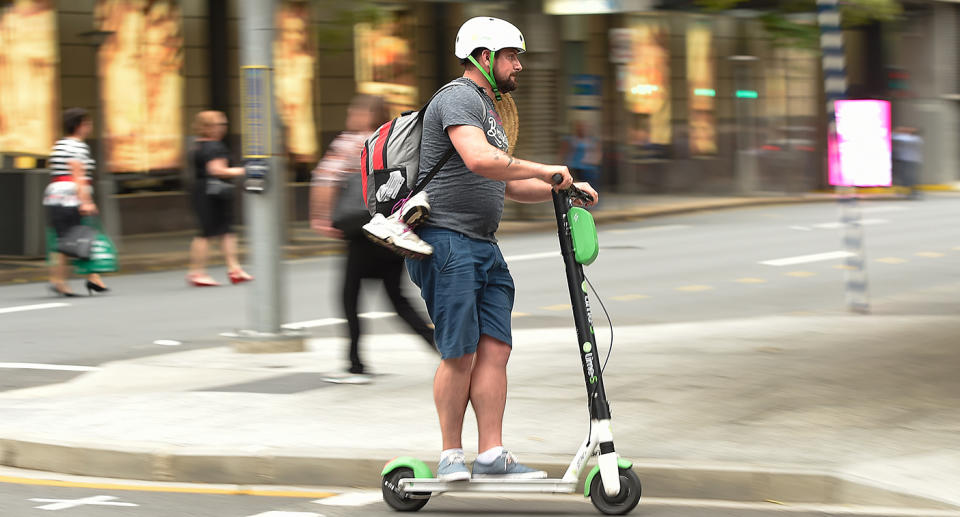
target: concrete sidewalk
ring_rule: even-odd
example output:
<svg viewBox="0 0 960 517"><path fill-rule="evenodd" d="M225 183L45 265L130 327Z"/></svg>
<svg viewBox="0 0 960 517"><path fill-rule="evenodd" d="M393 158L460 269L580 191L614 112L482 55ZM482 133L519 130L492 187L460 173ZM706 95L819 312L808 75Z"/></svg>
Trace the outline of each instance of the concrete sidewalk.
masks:
<svg viewBox="0 0 960 517"><path fill-rule="evenodd" d="M778 204L830 201L836 198L829 194L781 195L727 197L705 196L633 195L603 193L601 204L593 210L596 221L601 224L627 220L707 210ZM171 233L125 236L120 243L120 273L125 274L187 268L188 250L195 231ZM323 237L311 231L305 223L298 223L287 227L287 238L282 250L283 258L290 259L342 252L342 241ZM511 205L505 213L500 232L502 234L554 229L553 209L550 202L536 205ZM0 257L0 283L46 282L48 274L45 261L38 259L24 259L12 257ZM217 246L211 246L211 264L223 263ZM863 196L872 199L890 199L898 196L882 193ZM242 256L247 253L247 243L243 238L243 232L240 228Z"/></svg>
<svg viewBox="0 0 960 517"><path fill-rule="evenodd" d="M620 455L633 460L643 482L645 496L960 509L960 379L959 321L955 314L960 284L896 299L874 300L874 315L820 314L624 327L616 327L616 343L604 377L613 413L616 445ZM97 476L195 482L376 487L383 462L401 454L436 461L440 440L430 390L437 359L412 335L365 336L367 361L377 374L372 385L325 384L323 376L343 369L344 339L312 339L308 353L243 355L226 348L205 349L112 363L68 383L0 393L0 463L9 466ZM525 462L544 467L558 477L587 431L585 394L571 327L516 331L505 430L506 445ZM464 441L470 460L477 451L474 418L469 412ZM605 356L608 331L600 324L597 339Z"/></svg>

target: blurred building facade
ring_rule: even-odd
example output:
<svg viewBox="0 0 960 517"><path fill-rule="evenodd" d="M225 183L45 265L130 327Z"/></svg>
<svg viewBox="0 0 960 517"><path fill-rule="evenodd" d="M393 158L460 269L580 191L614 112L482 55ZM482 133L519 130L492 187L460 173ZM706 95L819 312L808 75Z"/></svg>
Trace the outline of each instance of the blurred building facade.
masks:
<svg viewBox="0 0 960 517"><path fill-rule="evenodd" d="M960 3L953 1L915 1L904 3L905 13L895 32L883 43L888 51L885 70L887 91L893 102L894 114L894 125L904 125L919 128L924 139L924 164L919 182L929 184L954 184L960 181L960 148L956 145L960 137Z"/></svg>
<svg viewBox="0 0 960 517"><path fill-rule="evenodd" d="M558 163L563 140L575 123L585 124L602 142L601 186L621 192L710 192L804 191L824 186L824 100L818 50L785 45L766 33L756 11L701 12L685 2L642 0L358 1L354 2L278 0L274 48L275 102L283 120L289 170L291 220L306 218L306 181L313 164L342 126L350 99L359 91L385 95L397 111L420 105L436 88L462 72L451 48L458 26L470 16L489 15L506 18L521 28L529 42L516 99L520 114L519 157ZM59 133L58 114L63 107L81 106L98 115L102 172L115 178L124 234L187 229L193 225L183 192L193 116L202 109L223 109L231 120L230 147L239 151L240 107L237 0L0 0L0 79L0 154L5 168L43 165L43 151ZM960 157L952 144L960 117L959 3L926 0L907 3L903 22L847 30L848 69L852 94L894 99L895 122L926 128L928 164L922 182L956 182Z"/></svg>

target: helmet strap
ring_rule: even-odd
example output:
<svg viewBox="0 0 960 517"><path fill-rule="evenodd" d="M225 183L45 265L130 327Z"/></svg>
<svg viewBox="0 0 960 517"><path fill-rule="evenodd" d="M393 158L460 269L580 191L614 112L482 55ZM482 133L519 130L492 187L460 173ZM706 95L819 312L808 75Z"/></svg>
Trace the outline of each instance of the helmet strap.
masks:
<svg viewBox="0 0 960 517"><path fill-rule="evenodd" d="M493 74L495 54L495 51L491 50L490 53L490 71L485 70L472 55L468 55L468 60L475 65L478 69L489 82L493 90L496 100L501 101L502 99Z"/></svg>

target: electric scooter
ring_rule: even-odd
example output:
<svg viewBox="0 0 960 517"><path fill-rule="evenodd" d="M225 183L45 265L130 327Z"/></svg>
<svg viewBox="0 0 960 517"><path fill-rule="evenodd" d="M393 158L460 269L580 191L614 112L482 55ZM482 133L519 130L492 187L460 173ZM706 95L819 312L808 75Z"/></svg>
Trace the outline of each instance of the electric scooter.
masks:
<svg viewBox="0 0 960 517"><path fill-rule="evenodd" d="M610 411L606 396L590 311L583 266L591 264L596 258L599 251L596 228L591 213L573 204L575 200L590 200L590 195L572 186L568 190L554 191L553 200L556 215L561 253L564 261L587 393L590 419L588 433L561 479L503 479L487 478L448 482L435 478L425 462L411 457L399 457L388 462L382 470L382 492L385 502L396 511L416 511L422 508L433 494L448 492L504 492L575 493L580 475L592 455L598 455L597 464L585 478L584 493L599 511L608 515L622 515L631 511L638 503L641 496L641 484L629 461L618 457L614 447Z"/></svg>

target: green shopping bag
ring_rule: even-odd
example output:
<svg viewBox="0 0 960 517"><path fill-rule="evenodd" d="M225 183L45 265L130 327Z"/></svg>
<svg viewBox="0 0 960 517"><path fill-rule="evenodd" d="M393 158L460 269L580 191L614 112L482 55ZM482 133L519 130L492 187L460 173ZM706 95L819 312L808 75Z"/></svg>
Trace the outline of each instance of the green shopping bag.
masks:
<svg viewBox="0 0 960 517"><path fill-rule="evenodd" d="M91 251L90 258L86 260L76 259L72 260L76 275L86 275L94 273L108 273L118 271L117 253L116 246L105 233L98 218L90 216L83 218L82 224L93 227L97 230L97 235L91 246Z"/></svg>

